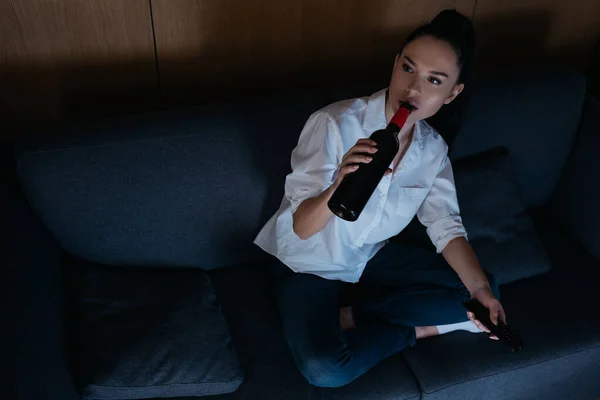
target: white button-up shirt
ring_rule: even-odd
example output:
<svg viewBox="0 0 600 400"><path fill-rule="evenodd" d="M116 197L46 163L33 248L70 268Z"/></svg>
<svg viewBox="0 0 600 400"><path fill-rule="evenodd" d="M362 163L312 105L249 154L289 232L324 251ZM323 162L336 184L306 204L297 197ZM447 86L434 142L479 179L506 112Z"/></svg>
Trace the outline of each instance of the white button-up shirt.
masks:
<svg viewBox="0 0 600 400"><path fill-rule="evenodd" d="M395 171L382 179L357 220L351 223L333 215L324 229L305 240L300 239L293 230L293 214L303 200L317 196L333 184L342 158L359 139L368 137L375 131L386 127L385 106L385 88L369 97L346 100L332 104L311 115L300 135L298 143L291 156L292 172L286 177L284 197L280 207L259 233L254 242L264 250L275 256L294 271L315 274L324 278L353 282L358 281L368 261L384 246L388 239L400 233L416 214L422 224L426 226L428 235L439 253L454 238L467 235L460 217L451 164L447 155L449 149L442 137L425 121L415 123L412 142Z"/></svg>

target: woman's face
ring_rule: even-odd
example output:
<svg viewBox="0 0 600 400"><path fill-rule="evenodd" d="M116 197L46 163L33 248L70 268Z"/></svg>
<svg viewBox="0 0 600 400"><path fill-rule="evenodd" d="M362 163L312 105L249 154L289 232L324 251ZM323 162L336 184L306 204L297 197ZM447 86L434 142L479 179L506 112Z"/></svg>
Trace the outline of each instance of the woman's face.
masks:
<svg viewBox="0 0 600 400"><path fill-rule="evenodd" d="M400 102L408 102L415 107L408 121L413 123L419 120L425 119L435 114L443 105L451 102L463 90L464 84L456 84L460 73L457 55L449 44L431 36L423 36L414 40L405 46L401 54L397 55L392 73L386 110L392 116L400 107Z"/></svg>

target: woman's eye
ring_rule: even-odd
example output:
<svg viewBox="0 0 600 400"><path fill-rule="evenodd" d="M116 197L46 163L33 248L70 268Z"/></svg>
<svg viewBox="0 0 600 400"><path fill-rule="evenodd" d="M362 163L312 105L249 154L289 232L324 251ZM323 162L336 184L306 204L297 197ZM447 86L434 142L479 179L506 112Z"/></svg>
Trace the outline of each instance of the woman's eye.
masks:
<svg viewBox="0 0 600 400"><path fill-rule="evenodd" d="M442 83L439 79L432 77L430 77L429 80L432 84L436 85L440 85Z"/></svg>
<svg viewBox="0 0 600 400"><path fill-rule="evenodd" d="M407 72L412 72L412 69L406 64L402 64L402 69Z"/></svg>

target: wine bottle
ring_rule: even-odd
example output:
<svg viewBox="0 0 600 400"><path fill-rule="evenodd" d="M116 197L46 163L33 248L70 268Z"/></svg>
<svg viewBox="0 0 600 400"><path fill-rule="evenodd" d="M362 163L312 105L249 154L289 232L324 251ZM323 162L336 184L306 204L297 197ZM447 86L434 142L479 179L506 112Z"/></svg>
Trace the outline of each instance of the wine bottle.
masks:
<svg viewBox="0 0 600 400"><path fill-rule="evenodd" d="M376 142L378 151L373 154L367 154L373 158L369 163L360 163L357 170L346 175L334 192L327 204L330 210L339 217L348 221L356 221L391 163L399 151L399 141L397 136L413 109L409 103L401 103L400 107L385 129L377 130L370 135L370 139Z"/></svg>

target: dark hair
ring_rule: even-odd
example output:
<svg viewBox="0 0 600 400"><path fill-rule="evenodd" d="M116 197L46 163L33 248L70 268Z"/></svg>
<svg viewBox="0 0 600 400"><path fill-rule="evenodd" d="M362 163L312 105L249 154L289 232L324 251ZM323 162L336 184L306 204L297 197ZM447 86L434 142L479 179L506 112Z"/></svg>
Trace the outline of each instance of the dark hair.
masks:
<svg viewBox="0 0 600 400"><path fill-rule="evenodd" d="M436 114L427 119L428 123L440 133L450 148L464 120L473 88L475 76L475 29L469 18L454 10L443 10L431 22L420 27L410 34L404 43L401 50L409 43L420 37L431 36L448 43L454 50L457 56L460 70L458 82L465 85L461 94L451 103L443 106Z"/></svg>

